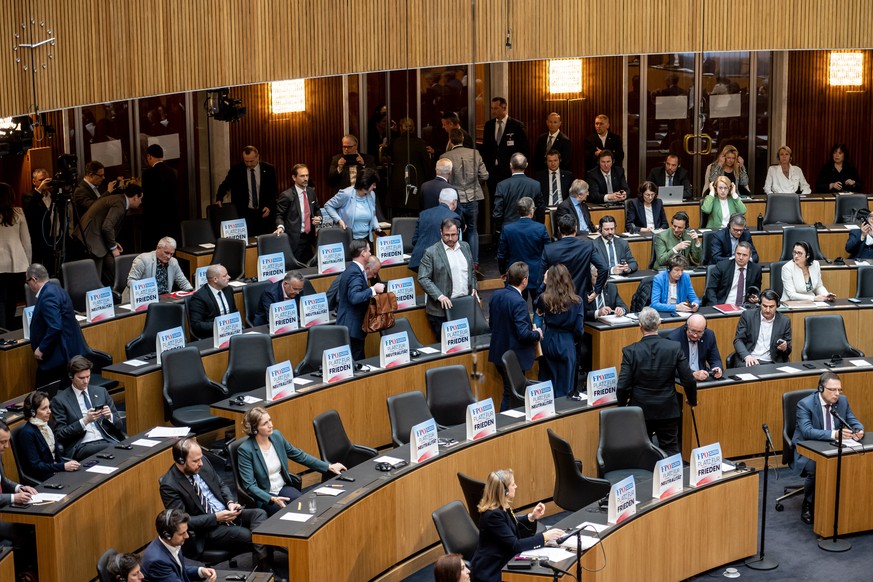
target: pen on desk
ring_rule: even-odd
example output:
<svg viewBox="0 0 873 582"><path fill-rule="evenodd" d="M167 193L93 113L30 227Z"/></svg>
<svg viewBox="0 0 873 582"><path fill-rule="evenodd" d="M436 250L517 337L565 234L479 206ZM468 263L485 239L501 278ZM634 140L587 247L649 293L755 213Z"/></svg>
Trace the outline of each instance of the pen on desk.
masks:
<svg viewBox="0 0 873 582"><path fill-rule="evenodd" d="M302 508L302 503L300 502L298 502L298 510L301 510Z"/></svg>
<svg viewBox="0 0 873 582"><path fill-rule="evenodd" d="M54 502L52 501L42 501L40 502L31 503L31 506L37 506L49 504Z"/></svg>
<svg viewBox="0 0 873 582"><path fill-rule="evenodd" d="M327 487L336 488L343 488L343 486L338 484L329 484L325 486Z"/></svg>

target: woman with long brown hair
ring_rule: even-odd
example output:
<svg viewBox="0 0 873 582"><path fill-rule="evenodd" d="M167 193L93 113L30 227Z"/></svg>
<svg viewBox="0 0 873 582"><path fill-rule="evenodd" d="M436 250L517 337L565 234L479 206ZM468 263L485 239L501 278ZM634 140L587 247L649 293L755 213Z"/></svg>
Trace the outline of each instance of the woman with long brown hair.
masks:
<svg viewBox="0 0 873 582"><path fill-rule="evenodd" d="M9 329L14 326L14 316L19 295L23 292L24 274L31 261L31 241L26 220L22 208L14 206L15 192L9 184L0 183L0 327Z"/></svg>
<svg viewBox="0 0 873 582"><path fill-rule="evenodd" d="M555 396L565 396L575 391L577 375L577 343L582 339L584 332L584 304L578 295L568 270L564 265L559 263L549 268L544 276L545 290L536 300L536 314L543 318L544 325L541 345L545 362L544 366L541 360L540 379L552 381Z"/></svg>

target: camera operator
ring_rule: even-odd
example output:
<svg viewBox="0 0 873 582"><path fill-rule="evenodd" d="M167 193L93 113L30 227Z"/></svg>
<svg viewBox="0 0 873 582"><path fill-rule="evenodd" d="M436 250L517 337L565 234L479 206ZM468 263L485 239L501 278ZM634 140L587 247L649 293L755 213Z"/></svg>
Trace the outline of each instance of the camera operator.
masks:
<svg viewBox="0 0 873 582"><path fill-rule="evenodd" d="M53 189L51 184L53 179L45 168L37 168L32 173L32 179L33 189L22 196L22 203L31 240L33 261L45 265L53 266L51 222L52 200Z"/></svg>
<svg viewBox="0 0 873 582"><path fill-rule="evenodd" d="M868 211L862 209L858 214L858 220L860 228L851 230L847 241L845 245L845 249L851 259L873 259L873 215Z"/></svg>

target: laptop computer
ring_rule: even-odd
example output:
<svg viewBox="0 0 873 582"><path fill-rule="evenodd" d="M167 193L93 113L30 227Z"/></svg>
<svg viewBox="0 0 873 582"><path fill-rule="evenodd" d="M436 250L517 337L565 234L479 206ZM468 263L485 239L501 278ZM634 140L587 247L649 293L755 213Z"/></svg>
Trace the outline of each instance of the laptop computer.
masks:
<svg viewBox="0 0 873 582"><path fill-rule="evenodd" d="M661 186L658 190L658 194L660 199L665 202L682 202L684 194L684 186Z"/></svg>

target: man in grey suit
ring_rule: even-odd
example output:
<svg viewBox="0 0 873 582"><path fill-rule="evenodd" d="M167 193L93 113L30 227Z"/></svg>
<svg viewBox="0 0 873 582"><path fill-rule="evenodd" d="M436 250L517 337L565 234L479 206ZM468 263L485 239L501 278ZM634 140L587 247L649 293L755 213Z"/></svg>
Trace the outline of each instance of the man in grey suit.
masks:
<svg viewBox="0 0 873 582"><path fill-rule="evenodd" d="M123 193L103 196L92 204L81 220L81 228L75 230L75 235L84 247L88 255L102 266L101 280L108 286L113 285L115 274L115 257L123 253L122 246L115 240L120 232L128 209L138 209L142 202L142 188L133 182L122 189Z"/></svg>
<svg viewBox="0 0 873 582"><path fill-rule="evenodd" d="M457 224L452 218L445 218L441 225L441 241L434 244L426 250L418 271L419 282L426 294L426 313L430 324L436 336L440 336L442 322L447 321L446 310L452 308L452 299L463 296L472 295L476 296L476 280L473 272L472 257L469 246L466 242L459 241L459 232Z"/></svg>
<svg viewBox="0 0 873 582"><path fill-rule="evenodd" d="M478 272L479 256L479 239L477 229L479 202L484 199L481 183L487 181L489 174L481 156L477 151L464 145L465 136L460 129L452 129L450 133L451 149L442 155L440 159L447 159L452 162L451 183L458 192L459 203L464 221L464 237L470 246L475 270Z"/></svg>
<svg viewBox="0 0 873 582"><path fill-rule="evenodd" d="M747 367L763 364L788 362L791 351L791 319L776 311L780 296L770 288L760 294L760 310L750 309L743 312L738 322L734 343L734 348L738 357L742 359Z"/></svg>
<svg viewBox="0 0 873 582"><path fill-rule="evenodd" d="M627 241L615 236L616 228L616 219L610 215L604 215L599 222L601 236L593 241L595 247L601 254L610 267L609 274L624 275L636 272L638 268L638 264L631 251Z"/></svg>
<svg viewBox="0 0 873 582"><path fill-rule="evenodd" d="M177 260L173 256L177 246L176 240L168 236L159 240L155 251L142 253L134 259L127 280L127 286L122 297L123 302L130 302L130 287L132 282L152 277L156 279L159 294L166 294L171 292L174 286L183 291L192 291L193 287L185 276Z"/></svg>
<svg viewBox="0 0 873 582"><path fill-rule="evenodd" d="M538 210L542 209L544 202L539 183L535 180L527 177L524 173L527 166L527 159L522 153L514 153L510 159L511 176L498 184L494 196L494 207L492 213L494 221L494 227L497 232L501 231L504 224L508 224L516 221L520 218L517 209L519 200L524 197L529 197L533 199Z"/></svg>

